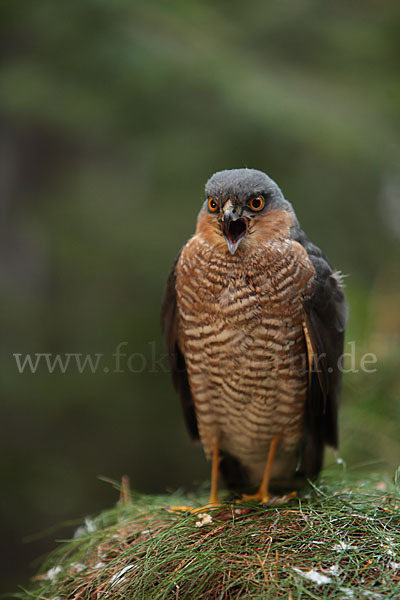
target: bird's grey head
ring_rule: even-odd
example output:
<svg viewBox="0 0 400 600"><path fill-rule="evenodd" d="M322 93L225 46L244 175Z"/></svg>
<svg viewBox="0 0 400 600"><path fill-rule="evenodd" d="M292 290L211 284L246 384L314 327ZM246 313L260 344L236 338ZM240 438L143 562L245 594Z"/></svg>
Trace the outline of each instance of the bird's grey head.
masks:
<svg viewBox="0 0 400 600"><path fill-rule="evenodd" d="M230 253L234 254L249 231L250 226L254 227L260 219L267 219L270 211L279 209L291 212L291 205L284 197L278 185L264 173L258 170L244 168L240 169L225 170L216 173L207 181L205 189L206 199L202 210L214 213L221 229L221 233L225 237Z"/></svg>

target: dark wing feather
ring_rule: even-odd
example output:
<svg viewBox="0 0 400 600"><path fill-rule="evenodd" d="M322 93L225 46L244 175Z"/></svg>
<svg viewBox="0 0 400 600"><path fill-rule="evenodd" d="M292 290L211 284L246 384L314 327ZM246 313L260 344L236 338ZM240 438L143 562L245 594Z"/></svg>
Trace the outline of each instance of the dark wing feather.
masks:
<svg viewBox="0 0 400 600"><path fill-rule="evenodd" d="M167 282L162 302L161 319L165 345L169 361L174 386L181 399L183 411L186 423L190 433L194 439L199 439L199 435L197 422L193 400L190 388L184 356L179 346L178 340L177 315L176 288L176 267L180 254L179 253L170 272Z"/></svg>
<svg viewBox="0 0 400 600"><path fill-rule="evenodd" d="M339 399L341 386L340 358L343 352L344 332L347 316L347 307L340 278L333 270L327 258L318 247L313 244L302 234L298 240L306 250L316 272L316 287L312 296L305 301L306 322L315 358L307 398L305 413L305 433L301 471L308 477L316 476L322 467L323 454L325 443L337 448L338 438L338 429L337 424Z"/></svg>

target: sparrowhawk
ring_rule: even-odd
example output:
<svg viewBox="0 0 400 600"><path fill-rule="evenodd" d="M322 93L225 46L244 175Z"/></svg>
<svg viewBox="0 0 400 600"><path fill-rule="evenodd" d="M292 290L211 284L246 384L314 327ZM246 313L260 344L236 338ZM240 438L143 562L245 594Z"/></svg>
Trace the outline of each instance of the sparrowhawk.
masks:
<svg viewBox="0 0 400 600"><path fill-rule="evenodd" d="M321 250L309 240L300 227L293 209L275 182L263 172L252 169L233 169L215 173L206 184L206 197L198 217L196 231L178 254L167 282L162 309L163 328L174 385L181 399L186 422L193 438L200 439L207 457L212 459L211 503L218 502L218 474L220 469L230 487L257 486L259 491L252 496L263 502L268 501L270 488L298 487L297 482L317 475L321 469L325 444L337 447L337 415L341 381L340 360L343 351L346 305L340 277Z"/></svg>

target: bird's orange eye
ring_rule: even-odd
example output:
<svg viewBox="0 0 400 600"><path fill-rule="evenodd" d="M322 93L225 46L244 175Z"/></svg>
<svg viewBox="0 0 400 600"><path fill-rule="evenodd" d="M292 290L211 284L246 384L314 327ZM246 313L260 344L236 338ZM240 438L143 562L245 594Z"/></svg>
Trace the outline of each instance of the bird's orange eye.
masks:
<svg viewBox="0 0 400 600"><path fill-rule="evenodd" d="M217 203L213 198L209 198L208 203L208 207L210 212L216 212L218 208L218 204Z"/></svg>
<svg viewBox="0 0 400 600"><path fill-rule="evenodd" d="M250 208L254 211L259 211L263 209L265 204L264 198L262 196L259 196L252 198L249 203Z"/></svg>

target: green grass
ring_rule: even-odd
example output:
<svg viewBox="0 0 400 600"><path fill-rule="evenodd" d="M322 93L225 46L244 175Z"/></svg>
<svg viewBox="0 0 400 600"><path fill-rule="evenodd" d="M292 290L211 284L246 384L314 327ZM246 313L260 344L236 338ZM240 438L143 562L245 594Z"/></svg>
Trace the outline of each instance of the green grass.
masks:
<svg viewBox="0 0 400 600"><path fill-rule="evenodd" d="M220 509L207 512L213 520L200 526L201 516L167 512L163 507L173 504L192 503L196 506L207 499L201 495L147 496L132 494L132 500L90 519L77 531L75 539L64 541L48 558L29 589L16 594L15 598L50 600L138 599L211 600L284 598L288 599L329 598L398 598L400 594L400 489L398 478L393 483L378 476L365 480L331 473L325 476L301 498L264 508L254 504L226 504ZM313 577L319 578L321 582L311 581Z"/></svg>

